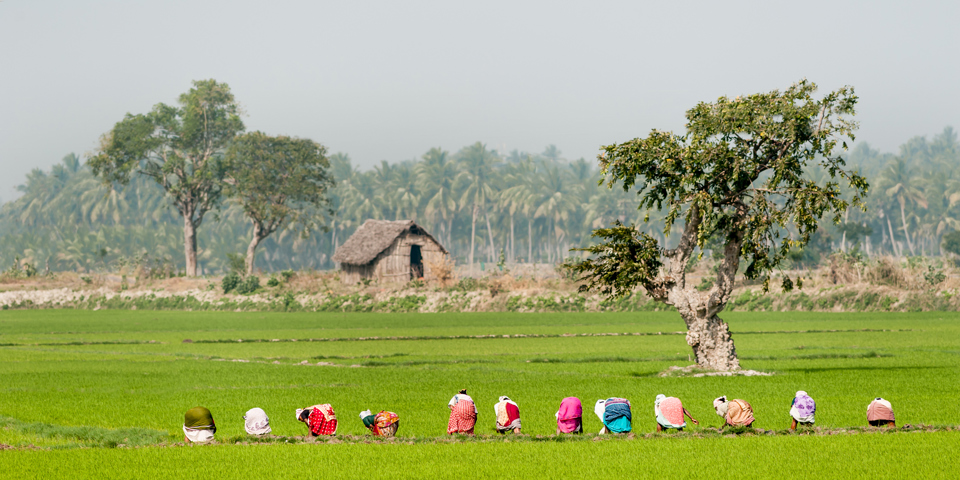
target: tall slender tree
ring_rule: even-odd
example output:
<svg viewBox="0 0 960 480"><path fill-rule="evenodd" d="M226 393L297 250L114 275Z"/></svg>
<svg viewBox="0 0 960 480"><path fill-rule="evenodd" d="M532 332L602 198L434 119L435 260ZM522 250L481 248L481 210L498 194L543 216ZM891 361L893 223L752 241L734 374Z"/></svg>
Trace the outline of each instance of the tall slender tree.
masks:
<svg viewBox="0 0 960 480"><path fill-rule="evenodd" d="M158 103L149 114L128 114L102 137L99 151L88 161L94 173L109 184L127 184L133 174L147 175L164 189L183 219L184 250L187 276L197 276L197 229L202 224L205 214L219 206L224 183L225 170L222 159L229 142L244 129L238 105L227 84L210 80L193 81L194 87L179 97L179 107Z"/></svg>
<svg viewBox="0 0 960 480"><path fill-rule="evenodd" d="M463 149L459 154L460 172L457 178L462 192L459 204L459 209L470 208L471 214L471 230L469 262L472 267L474 261L477 217L482 214L486 216L488 203L496 197L496 191L493 186L495 181L494 167L499 159L480 142L476 143ZM492 247L493 237L488 220L487 222L489 241L489 260L493 261Z"/></svg>
<svg viewBox="0 0 960 480"><path fill-rule="evenodd" d="M251 132L237 137L230 147L225 158L228 169L228 195L241 206L252 225L252 237L246 252L246 269L248 274L253 274L256 250L262 241L275 232L290 225L296 225L305 233L316 227L323 208L328 204L326 193L333 183L325 147L311 140L279 136L270 136L260 132Z"/></svg>

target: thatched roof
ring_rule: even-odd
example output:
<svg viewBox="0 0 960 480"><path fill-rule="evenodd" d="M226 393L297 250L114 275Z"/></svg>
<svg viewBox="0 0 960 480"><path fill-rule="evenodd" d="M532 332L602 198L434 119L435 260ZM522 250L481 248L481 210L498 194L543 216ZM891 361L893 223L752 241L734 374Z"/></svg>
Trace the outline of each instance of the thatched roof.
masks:
<svg viewBox="0 0 960 480"><path fill-rule="evenodd" d="M392 244L394 240L406 231L411 229L417 234L427 236L437 244L443 252L447 253L445 249L425 230L414 222L410 220L393 221L368 219L359 227L351 237L338 248L332 258L334 262L357 265L366 264L375 259L378 255Z"/></svg>

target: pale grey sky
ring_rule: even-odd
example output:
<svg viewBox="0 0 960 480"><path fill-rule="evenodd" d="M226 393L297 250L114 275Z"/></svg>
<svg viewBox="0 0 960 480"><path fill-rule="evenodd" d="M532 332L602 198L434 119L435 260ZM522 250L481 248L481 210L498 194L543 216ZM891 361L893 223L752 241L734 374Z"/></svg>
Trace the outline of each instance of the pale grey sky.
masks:
<svg viewBox="0 0 960 480"><path fill-rule="evenodd" d="M436 145L452 151L478 140L500 150L541 151L546 144L556 144L567 158L594 158L600 145L646 135L651 128L682 129L684 111L704 99L783 88L805 76L827 90L850 83L860 96L861 139L882 150L892 150L912 136L936 134L946 125L960 126L960 54L960 2L824 1L608 1L492 1L474 2L165 0L161 1L5 0L0 1L0 198L10 200L30 168L47 168L69 152L86 153L126 112L146 112L157 102L173 103L194 79L214 78L229 84L247 112L247 128L311 138L348 154L360 165L414 158Z"/></svg>

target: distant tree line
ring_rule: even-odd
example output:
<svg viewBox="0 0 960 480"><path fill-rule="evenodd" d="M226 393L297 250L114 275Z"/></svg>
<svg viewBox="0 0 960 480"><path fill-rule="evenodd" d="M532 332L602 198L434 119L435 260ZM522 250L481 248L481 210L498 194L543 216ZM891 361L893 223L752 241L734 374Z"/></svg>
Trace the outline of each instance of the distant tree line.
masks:
<svg viewBox="0 0 960 480"><path fill-rule="evenodd" d="M198 273L225 272L229 254L248 253L253 242L260 246L253 266L264 271L335 268L329 257L367 219L414 219L426 227L450 251L458 263L498 263L502 251L506 262L558 263L571 255L570 248L591 246L591 231L617 221L640 224L645 232L669 245L679 235L663 235L665 210L638 211L636 195L598 185L601 176L595 161L565 159L552 144L540 153L494 151L479 142L452 152L434 147L419 158L391 164L385 161L369 170L360 171L343 152L327 156L318 144L311 148L315 166L327 162L322 174L306 172L315 183L332 182L321 197L300 197L294 207L269 210L270 215L288 215L280 226L257 225L252 206L262 206L272 186L288 185L294 181L253 175L246 178L247 199L237 192L237 171L218 172L227 182L196 231ZM184 218L176 206L177 199L152 176L132 175L110 187L73 153L47 171L34 169L19 188L23 196L4 204L0 214L0 264L9 265L18 257L41 271L114 269L121 264L149 264L184 270ZM860 171L870 184L866 211L849 209L838 226L826 221L803 251L792 252L787 264L811 267L836 250L855 254L907 256L944 254L944 235L960 230L960 149L955 131L949 127L931 139L916 137L903 144L897 154L881 153L861 142L844 156L850 168ZM249 159L274 147L236 131L236 137L249 142L230 141L223 146L222 165L239 168L229 152ZM257 228L277 231L254 242ZM811 179L825 182L826 172L809 171Z"/></svg>

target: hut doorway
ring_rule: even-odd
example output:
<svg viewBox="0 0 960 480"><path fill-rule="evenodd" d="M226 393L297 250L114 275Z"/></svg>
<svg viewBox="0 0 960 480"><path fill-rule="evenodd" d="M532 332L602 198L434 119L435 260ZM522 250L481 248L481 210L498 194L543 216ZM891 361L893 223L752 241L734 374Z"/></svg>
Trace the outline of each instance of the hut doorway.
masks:
<svg viewBox="0 0 960 480"><path fill-rule="evenodd" d="M424 269L423 268L423 259L420 245L411 245L410 256L410 271L411 279L416 279L423 278Z"/></svg>

